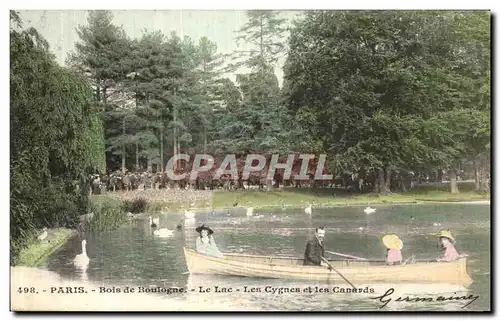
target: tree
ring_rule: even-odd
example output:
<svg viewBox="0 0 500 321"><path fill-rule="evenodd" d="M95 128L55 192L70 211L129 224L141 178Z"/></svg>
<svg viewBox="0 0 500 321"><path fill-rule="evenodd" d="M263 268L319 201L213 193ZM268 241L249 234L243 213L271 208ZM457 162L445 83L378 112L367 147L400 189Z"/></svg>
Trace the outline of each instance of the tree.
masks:
<svg viewBox="0 0 500 321"><path fill-rule="evenodd" d="M307 129L311 137L321 137L322 147L334 156L341 171L377 173L379 193L390 192L391 171L395 168L413 168L427 164L444 167L454 156L463 157L461 144L451 145L449 139L428 137L429 123L443 121L442 126L451 126L442 120L435 120L433 116L458 110L467 91L464 80L457 73L457 46L453 13L441 12L400 12L396 11L332 12L319 11L306 14L301 21L296 22L290 38L290 50L285 67L286 99L288 106L298 120L308 115L318 121ZM441 152L446 148L448 154Z"/></svg>
<svg viewBox="0 0 500 321"><path fill-rule="evenodd" d="M221 74L222 56L217 53L217 48L216 44L205 37L201 37L198 43L198 48L197 48L199 63L198 70L200 82L199 83L199 91L201 94L200 109L197 114L203 130L201 134L201 140L203 143L203 151L207 152L208 141L210 133L213 132L213 126L214 120L213 115L213 111L218 105L220 101L215 92L218 90L219 84L218 82Z"/></svg>
<svg viewBox="0 0 500 321"><path fill-rule="evenodd" d="M282 138L288 136L284 126L286 122L287 111L280 104L280 90L274 70L274 65L280 54L284 54L284 44L282 38L284 30L282 26L286 20L278 18L278 12L272 11L247 11L248 22L238 31L239 35L236 39L239 43L244 42L247 48L234 51L233 62L230 66L230 70L236 70L244 65L251 70L248 74L237 74L237 81L242 98L241 102L230 104L231 112L223 116L221 122L226 124L219 138L214 144L225 150L235 152L241 152L249 150L283 151L287 150ZM231 90L229 85L226 89ZM236 94L235 99L240 95Z"/></svg>
<svg viewBox="0 0 500 321"><path fill-rule="evenodd" d="M11 21L17 25L10 32L10 92L11 96L10 111L10 164L11 185L10 230L12 259L15 259L18 251L32 239L37 228L44 226L63 226L74 227L73 223L78 215L87 210L88 200L85 191L79 195L72 184L81 177L102 169L104 157L103 137L98 108L92 101L92 88L87 79L72 71L57 65L46 40L33 28L24 29L17 13L11 11Z"/></svg>
<svg viewBox="0 0 500 321"><path fill-rule="evenodd" d="M108 89L124 78L125 74L120 63L129 48L125 33L122 29L113 24L113 14L109 11L103 10L89 11L88 26L79 26L76 30L81 42L75 44L76 50L68 55L68 64L77 70L88 75L95 87L95 94L96 100L105 103L109 95Z"/></svg>

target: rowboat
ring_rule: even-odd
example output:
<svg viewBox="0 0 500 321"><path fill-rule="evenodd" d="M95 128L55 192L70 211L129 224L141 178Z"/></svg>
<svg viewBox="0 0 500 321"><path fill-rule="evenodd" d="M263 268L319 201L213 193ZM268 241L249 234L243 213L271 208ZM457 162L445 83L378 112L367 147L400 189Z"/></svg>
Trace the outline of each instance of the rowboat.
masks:
<svg viewBox="0 0 500 321"><path fill-rule="evenodd" d="M225 253L223 258L219 258L205 255L184 247L184 252L187 266L190 274L209 274L246 277L263 278L326 281L340 284L345 282L343 277L354 284L408 283L441 283L459 285L467 287L473 282L467 272L466 257L450 262L420 261L410 264L388 266L383 261L337 260L328 261L334 269L329 269L322 266L303 266L303 259L290 257L281 257L248 255Z"/></svg>

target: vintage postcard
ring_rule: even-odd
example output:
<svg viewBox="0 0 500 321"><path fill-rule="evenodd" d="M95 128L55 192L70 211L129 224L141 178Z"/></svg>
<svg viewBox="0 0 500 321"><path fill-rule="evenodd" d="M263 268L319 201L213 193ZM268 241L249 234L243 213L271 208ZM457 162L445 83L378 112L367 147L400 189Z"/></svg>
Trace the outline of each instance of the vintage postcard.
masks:
<svg viewBox="0 0 500 321"><path fill-rule="evenodd" d="M490 11L372 10L10 10L10 311L376 311L491 311L491 186Z"/></svg>

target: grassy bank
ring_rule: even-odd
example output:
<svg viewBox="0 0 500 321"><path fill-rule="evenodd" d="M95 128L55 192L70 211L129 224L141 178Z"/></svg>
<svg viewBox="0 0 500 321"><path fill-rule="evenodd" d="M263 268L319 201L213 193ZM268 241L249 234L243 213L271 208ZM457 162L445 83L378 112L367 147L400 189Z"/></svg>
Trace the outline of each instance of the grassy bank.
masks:
<svg viewBox="0 0 500 321"><path fill-rule="evenodd" d="M149 204L148 200L139 198L131 200L122 201L109 198L93 199L90 209L91 214L80 216L79 224L74 227L81 233L85 233L89 232L96 233L108 231L118 228L129 219L126 213L129 212L136 214L143 213ZM28 244L19 251L13 258L11 262L13 266L21 266L34 267L38 266L51 254L64 244L71 237L77 233L76 230L68 228L49 228L47 238L40 242L35 235L27 236L28 240L23 244Z"/></svg>
<svg viewBox="0 0 500 321"><path fill-rule="evenodd" d="M146 212L156 212L161 210L170 211L176 211L189 208L196 209L212 208L217 209L231 207L236 203L240 206L251 206L255 208L276 207L298 207L310 203L316 206L337 206L360 205L416 203L423 202L448 202L467 201L490 200L490 194L481 194L474 192L474 183L459 183L460 193L456 194L449 193L449 184L444 184L420 186L404 193L393 193L389 195L380 195L376 193L349 193L342 189L312 189L290 188L266 192L254 191L217 191L210 193L210 198L206 198L206 191L199 191L204 196L194 200L192 194L197 191L184 191L191 196L185 198L178 191L164 190L150 192L153 196L149 197L143 190L141 196L150 200ZM120 202L120 193L93 196L94 202ZM176 197L171 197L171 193L176 193Z"/></svg>
<svg viewBox="0 0 500 321"><path fill-rule="evenodd" d="M65 244L67 240L77 233L75 230L64 228L57 228L53 229L48 229L48 237L43 241L34 240L29 246L21 250L14 263L14 265L19 266L35 267L40 265L52 253L64 244Z"/></svg>
<svg viewBox="0 0 500 321"><path fill-rule="evenodd" d="M435 191L431 193L405 193L401 194L395 193L388 195L380 195L375 193L359 194L345 194L341 195L317 191L312 191L308 192L302 191L285 190L265 193L251 192L220 192L214 193L214 207L218 208L231 206L236 203L241 206L251 206L255 208L272 207L286 207L303 206L310 203L316 206L339 206L360 205L412 203L427 202L450 202L480 200L489 200L489 195L479 194L472 192L466 192L458 194L452 194L448 192L439 191Z"/></svg>

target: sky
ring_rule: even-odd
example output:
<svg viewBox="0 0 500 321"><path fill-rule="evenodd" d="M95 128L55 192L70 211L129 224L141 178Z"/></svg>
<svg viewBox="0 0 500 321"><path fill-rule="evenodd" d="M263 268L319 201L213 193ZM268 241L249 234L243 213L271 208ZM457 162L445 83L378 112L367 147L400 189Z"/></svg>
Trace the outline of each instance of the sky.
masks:
<svg viewBox="0 0 500 321"><path fill-rule="evenodd" d="M128 36L135 38L140 37L144 29L149 31L160 30L167 36L174 30L180 36L190 36L193 40L197 40L204 35L216 44L220 53L230 53L238 48L234 38L238 35L234 32L242 27L247 20L243 10L112 10L115 25L122 26ZM23 10L19 11L25 27L33 26L48 40L51 49L60 64L64 65L68 53L74 49L74 44L80 40L75 30L79 25L87 25L88 11L80 10ZM283 76L282 67L286 57L282 57L274 68L280 84ZM291 20L297 16L298 11L281 11L281 17ZM235 80L235 75L229 75L230 79Z"/></svg>

